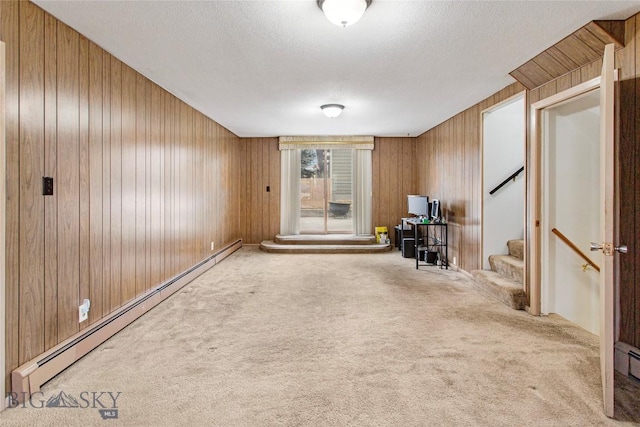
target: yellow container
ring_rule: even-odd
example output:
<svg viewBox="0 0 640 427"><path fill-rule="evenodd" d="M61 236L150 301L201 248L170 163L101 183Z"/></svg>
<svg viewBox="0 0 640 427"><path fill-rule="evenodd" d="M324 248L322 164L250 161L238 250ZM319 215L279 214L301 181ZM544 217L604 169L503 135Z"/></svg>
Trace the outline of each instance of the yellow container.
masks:
<svg viewBox="0 0 640 427"><path fill-rule="evenodd" d="M380 235L383 233L387 235L388 237L388 231L387 227L375 227L375 231L376 241L378 243L380 243Z"/></svg>

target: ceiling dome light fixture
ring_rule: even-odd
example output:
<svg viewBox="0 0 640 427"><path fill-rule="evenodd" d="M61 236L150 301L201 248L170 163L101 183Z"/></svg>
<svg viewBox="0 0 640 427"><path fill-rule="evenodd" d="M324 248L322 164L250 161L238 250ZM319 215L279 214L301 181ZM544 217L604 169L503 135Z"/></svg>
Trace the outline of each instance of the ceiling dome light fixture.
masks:
<svg viewBox="0 0 640 427"><path fill-rule="evenodd" d="M344 106L339 104L325 104L320 107L322 111L327 117L332 118L338 117L342 112L344 108Z"/></svg>
<svg viewBox="0 0 640 427"><path fill-rule="evenodd" d="M345 27L358 21L362 16L372 0L317 0L317 4L324 13L328 20L336 25Z"/></svg>

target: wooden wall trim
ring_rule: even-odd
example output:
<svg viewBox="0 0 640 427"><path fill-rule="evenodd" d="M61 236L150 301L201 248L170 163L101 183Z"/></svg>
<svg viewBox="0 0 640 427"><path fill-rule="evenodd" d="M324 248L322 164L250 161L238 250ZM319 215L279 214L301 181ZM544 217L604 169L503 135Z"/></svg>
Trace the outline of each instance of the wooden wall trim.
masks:
<svg viewBox="0 0 640 427"><path fill-rule="evenodd" d="M0 177L6 177L5 136L5 88L6 84L5 79L5 43L0 40ZM5 228L6 224L5 219L6 191L5 187L6 183L6 179L0 179L0 307L5 308ZM0 318L0 378L5 378L5 314L4 309ZM6 406L6 398L5 381L0 381L0 411L4 410Z"/></svg>

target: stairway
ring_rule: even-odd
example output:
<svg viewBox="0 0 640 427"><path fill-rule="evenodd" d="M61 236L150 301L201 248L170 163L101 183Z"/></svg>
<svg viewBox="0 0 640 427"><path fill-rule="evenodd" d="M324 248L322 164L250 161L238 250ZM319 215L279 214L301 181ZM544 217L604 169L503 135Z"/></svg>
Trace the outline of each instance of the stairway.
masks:
<svg viewBox="0 0 640 427"><path fill-rule="evenodd" d="M514 309L523 310L525 306L525 295L523 287L524 255L524 240L511 240L507 242L509 253L508 255L490 255L489 260L491 267L491 271L485 270L477 270L470 272L474 278L474 286L483 292L498 300Z"/></svg>
<svg viewBox="0 0 640 427"><path fill-rule="evenodd" d="M391 244L380 244L376 243L376 237L372 235L362 236L335 234L331 235L293 235L289 236L277 235L274 241L264 241L259 245L262 251L273 253L371 253L387 252L391 250Z"/></svg>

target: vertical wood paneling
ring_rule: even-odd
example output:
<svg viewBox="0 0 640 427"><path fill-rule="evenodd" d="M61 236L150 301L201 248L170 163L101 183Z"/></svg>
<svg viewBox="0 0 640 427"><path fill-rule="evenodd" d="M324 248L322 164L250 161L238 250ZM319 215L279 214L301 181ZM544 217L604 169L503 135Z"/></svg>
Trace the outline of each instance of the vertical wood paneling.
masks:
<svg viewBox="0 0 640 427"><path fill-rule="evenodd" d="M401 157L403 153L402 144L402 140L394 138L388 141L389 148L387 157L384 161L388 164L387 178L385 181L389 185L387 193L388 195L388 208L387 218L383 219L380 223L373 223L372 226L381 226L385 227L389 230L398 223L397 214L398 207L402 206L402 198L407 199L401 193L402 183L401 179L403 166Z"/></svg>
<svg viewBox="0 0 640 427"><path fill-rule="evenodd" d="M202 230L199 230L199 225L203 223L204 216L203 191L203 183L204 179L203 172L203 158L199 153L203 153L204 122L202 114L196 112L194 127L195 134L194 139L196 145L194 151L194 186L193 184L194 199L196 204L194 225L195 231L195 240L197 244L196 253L194 261L200 260L206 256L207 236L203 235Z"/></svg>
<svg viewBox="0 0 640 427"><path fill-rule="evenodd" d="M250 237L250 242L260 242L260 225L258 221L261 210L256 209L261 205L261 197L259 177L261 175L262 157L262 145L260 139L250 139L251 155L251 163L248 171L251 197L251 204L252 208L247 212L251 224Z"/></svg>
<svg viewBox="0 0 640 427"><path fill-rule="evenodd" d="M111 274L109 290L110 313L122 304L122 267L121 263L122 245L122 154L122 63L114 57L110 57L110 119L110 198L110 256Z"/></svg>
<svg viewBox="0 0 640 427"><path fill-rule="evenodd" d="M635 228L635 232L628 242L619 242L622 244L630 244L633 248L632 252L633 256L625 260L625 267L632 271L634 275L634 281L621 282L621 286L633 286L633 293L635 294L633 310L635 314L633 323L625 325L634 340L628 342L632 344L637 348L640 348L640 282L638 279L640 275L640 232L640 209L636 209L634 215L633 220ZM640 178L638 172L640 169L640 135L638 135L638 129L640 129L640 83L638 77L640 74L640 13L630 20L635 20L635 31L634 44L629 48L634 48L635 52L635 70L634 74L636 83L635 94L635 106L636 130L634 139L628 141L635 146L635 165L628 172L633 174L635 179L634 186L635 197L633 201L623 199L621 203L629 203L636 207L640 201ZM623 217L622 222L630 221L632 213L629 213L629 219Z"/></svg>
<svg viewBox="0 0 640 427"><path fill-rule="evenodd" d="M211 199L210 206L209 231L210 240L214 242L215 247L218 247L222 239L216 229L215 224L219 223L219 214L218 193L219 185L218 162L219 158L218 153L219 144L211 144L211 141L219 140L218 126L210 122L208 128L210 141L208 143L212 145L209 149L209 159L208 166L210 170L210 175L209 182L213 183L212 190L210 194ZM238 195L238 199L242 201L246 198L246 175L244 174L245 168L246 155L242 155L242 164L236 167L241 171L243 177L242 184L243 186ZM246 153L245 144L240 141L237 148L244 153ZM239 211L243 213L247 211L245 202L241 202L241 207ZM243 228L242 236L246 239L247 234Z"/></svg>
<svg viewBox="0 0 640 427"><path fill-rule="evenodd" d="M274 138L269 142L270 146L270 159L271 157L270 168L271 173L270 180L270 191L269 195L270 203L269 212L271 216L271 226L268 238L270 239L280 232L280 202L281 180L280 170L281 168L281 156L278 147L278 140Z"/></svg>
<svg viewBox="0 0 640 427"><path fill-rule="evenodd" d="M372 201L372 227L385 226L390 230L395 226L400 224L401 218L407 216L407 207L406 196L410 194L418 194L416 186L418 170L415 156L416 144L416 139L411 137L398 137L396 138L375 138L372 156L372 172L373 176L372 185L373 196ZM395 245L395 234L391 231L390 237Z"/></svg>
<svg viewBox="0 0 640 427"><path fill-rule="evenodd" d="M121 95L122 99L121 120L122 137L121 142L121 196L122 200L121 211L122 248L120 261L121 267L121 303L123 304L133 299L136 294L137 273L136 262L143 261L136 258L136 253L137 199L137 165L138 155L136 143L136 72L123 63L122 68L122 80Z"/></svg>
<svg viewBox="0 0 640 427"><path fill-rule="evenodd" d="M58 21L57 60L58 96L57 94L58 142L57 170L58 182L56 188L58 195L58 255L65 254L58 257L58 339L62 341L78 331L78 307L80 280L80 147L79 122L79 34Z"/></svg>
<svg viewBox="0 0 640 427"><path fill-rule="evenodd" d="M138 77L144 81L145 89L145 97L144 101L146 114L144 118L145 140L145 192L146 196L145 205L145 221L144 226L145 242L145 280L143 286L144 291L148 290L152 287L151 280L153 274L152 269L152 253L157 256L157 248L151 248L151 227L156 223L152 219L151 207L155 200L155 193L151 192L152 184L151 152L152 148L152 133L151 125L153 112L151 103L153 87L147 79L138 74Z"/></svg>
<svg viewBox="0 0 640 427"><path fill-rule="evenodd" d="M262 145L262 169L260 194L262 195L262 202L265 207L265 212L261 217L261 229L262 229L260 237L261 241L274 238L270 233L270 193L266 193L266 186L269 185L270 177L271 160L270 151L272 147L271 147L268 139Z"/></svg>
<svg viewBox="0 0 640 427"><path fill-rule="evenodd" d="M112 144L111 131L111 87L112 77L111 66L112 62L111 55L103 51L102 54L102 107L102 214L102 260L103 264L102 275L102 314L106 315L111 312L113 306L111 302L112 276L112 264L111 201L111 176L112 168L111 164L112 158L111 148Z"/></svg>
<svg viewBox="0 0 640 427"><path fill-rule="evenodd" d="M44 263L44 202L41 195L41 179L44 164L44 12L27 2L20 4L20 147L20 237L20 320L19 324L20 336L20 362L33 358L44 350L44 288L42 278Z"/></svg>
<svg viewBox="0 0 640 427"><path fill-rule="evenodd" d="M620 81L620 150L619 157L620 179L619 199L627 203L620 203L620 217L621 221L619 229L620 237L620 242L628 246L629 254L635 254L638 248L635 244L637 224L635 220L635 211L637 211L636 177L637 173L636 146L636 136L637 128L636 111L638 99L637 88L637 78ZM635 330L637 312L635 301L636 286L620 286L620 322L621 326L620 341L636 345ZM629 267L634 263L629 263L628 256L620 256L620 283L636 284L636 270Z"/></svg>
<svg viewBox="0 0 640 427"><path fill-rule="evenodd" d="M135 90L135 137L133 141L135 153L135 166L132 171L135 171L135 211L133 224L135 227L135 245L134 249L135 271L135 283L133 296L138 295L146 290L146 269L147 265L146 252L146 203L147 199L146 184L146 169L147 165L146 140L146 80L140 75L136 73Z"/></svg>
<svg viewBox="0 0 640 427"><path fill-rule="evenodd" d="M380 176L380 164L381 160L380 149L380 145L376 139L374 139L374 148L372 152L372 219L373 225L380 221L380 215L381 195L379 190L381 181Z"/></svg>
<svg viewBox="0 0 640 427"><path fill-rule="evenodd" d="M45 145L44 154L45 158L43 175L54 178L54 192L53 196L44 197L44 232L45 248L44 285L45 293L44 310L45 314L44 325L44 341L45 349L52 348L58 341L58 277L57 268L58 264L57 241L57 193L55 189L55 185L58 181L57 172L57 67L57 21L49 15L45 15L45 92L44 97L45 119Z"/></svg>
<svg viewBox="0 0 640 427"><path fill-rule="evenodd" d="M185 223L186 234L183 239L186 257L181 270L193 264L194 260L193 254L196 241L194 228L195 206L193 195L193 183L194 161L193 157L194 143L194 118L193 109L189 108L187 104L183 104L186 119L184 124L185 133L183 145L186 145L183 174L185 178L183 190L184 201L185 205L191 205L191 209L184 210L185 216Z"/></svg>
<svg viewBox="0 0 640 427"><path fill-rule="evenodd" d="M85 299L90 298L90 257L85 255L90 253L90 170L89 147L89 115L90 111L89 100L89 42L85 37L79 37L79 67L78 71L79 81L79 178L79 264L80 268L78 298L76 306ZM82 327L88 326L89 322L83 322Z"/></svg>
<svg viewBox="0 0 640 427"><path fill-rule="evenodd" d="M103 55L101 49L93 43L89 43L89 171L89 184L90 188L89 211L90 239L88 260L90 260L89 297L91 304L91 309L89 313L89 322L92 323L103 317L103 274L104 264L103 241L103 121Z"/></svg>
<svg viewBox="0 0 640 427"><path fill-rule="evenodd" d="M220 157L228 157L229 161L224 164L238 164L238 167L226 171L214 169L220 178L229 181L239 195L236 201L238 210L244 214L232 222L228 231L231 235L240 233L243 237L244 242L257 244L264 240L272 240L279 233L280 223L280 155L277 138L241 138L240 143L240 150ZM266 186L270 186L270 192L266 191Z"/></svg>
<svg viewBox="0 0 640 427"><path fill-rule="evenodd" d="M123 304L195 264L210 253L209 242L214 238L218 248L241 236L239 216L241 187L246 178L236 165L243 159L239 138L162 89L85 38L29 2L5 1L0 2L0 37L6 44L6 114L7 166L6 315L7 373L92 323L98 322ZM78 323L78 306L83 298L91 299L90 322ZM42 196L41 176L54 177L54 196ZM270 148L264 148L265 171L272 172ZM261 224L269 226L268 215ZM4 380L10 388L8 375Z"/></svg>
<svg viewBox="0 0 640 427"><path fill-rule="evenodd" d="M150 183L149 187L150 195L148 240L149 246L147 252L149 256L149 276L148 287L152 287L160 283L163 277L163 265L162 267L164 240L164 229L162 220L163 214L163 186L164 166L162 133L164 129L161 117L163 110L163 102L160 87L150 84L149 104L150 108L149 137L149 153Z"/></svg>
<svg viewBox="0 0 640 427"><path fill-rule="evenodd" d="M173 229L174 225L173 220L173 182L174 178L172 173L174 156L173 149L173 120L171 104L172 98L167 94L163 92L162 99L163 108L164 138L163 149L165 153L164 164L164 233L163 264L164 268L163 273L163 277L171 277L173 270L173 262L175 258L173 254Z"/></svg>
<svg viewBox="0 0 640 427"><path fill-rule="evenodd" d="M186 238L188 227L188 211L182 208L188 204L187 192L188 190L186 177L187 167L187 152L188 147L186 139L186 131L188 119L187 114L187 107L183 102L179 101L177 107L179 114L179 120L176 127L177 133L176 143L177 159L177 169L176 174L178 179L176 185L176 202L175 207L177 222L177 230L176 239L178 255L177 257L178 263L176 267L176 272L181 270L187 264L188 248L188 243Z"/></svg>
<svg viewBox="0 0 640 427"><path fill-rule="evenodd" d="M6 151L6 195L5 276L5 313L6 327L5 344L6 352L5 365L7 373L17 366L20 346L19 333L20 290L19 271L19 198L20 194L19 165L19 54L20 50L19 41L19 19L18 2L0 2L0 36L6 44L5 49L5 129ZM8 375L5 379L5 390L11 390Z"/></svg>

